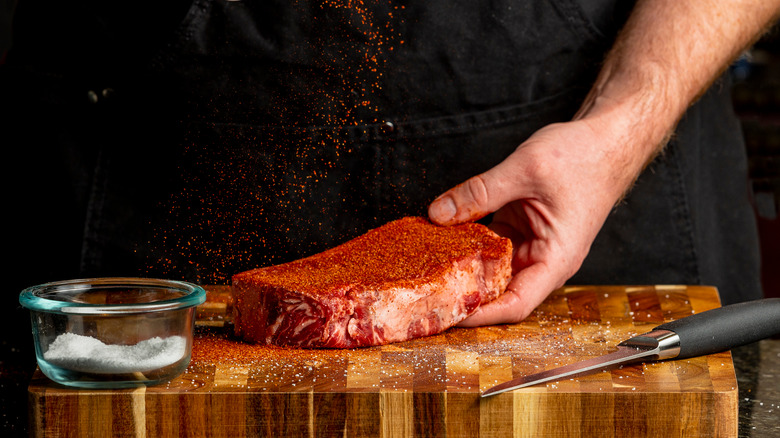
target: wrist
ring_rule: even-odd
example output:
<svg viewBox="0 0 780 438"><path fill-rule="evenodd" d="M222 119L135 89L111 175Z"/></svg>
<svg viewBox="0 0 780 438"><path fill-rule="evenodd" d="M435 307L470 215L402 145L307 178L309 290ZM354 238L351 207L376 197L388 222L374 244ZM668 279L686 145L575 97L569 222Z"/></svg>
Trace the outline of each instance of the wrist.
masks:
<svg viewBox="0 0 780 438"><path fill-rule="evenodd" d="M574 119L584 122L600 135L603 141L600 145L616 164L615 168L622 173L618 178L624 189L628 190L642 170L661 152L668 141L677 123L687 107L687 99L679 88L679 84L662 65L653 63L644 63L641 68L630 70L622 69L610 64L608 59L597 80Z"/></svg>

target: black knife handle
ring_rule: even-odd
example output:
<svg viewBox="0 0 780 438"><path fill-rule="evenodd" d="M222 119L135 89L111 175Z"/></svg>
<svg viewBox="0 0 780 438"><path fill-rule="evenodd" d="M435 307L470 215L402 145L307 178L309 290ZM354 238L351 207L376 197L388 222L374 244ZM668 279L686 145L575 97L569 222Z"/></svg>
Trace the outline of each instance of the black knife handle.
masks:
<svg viewBox="0 0 780 438"><path fill-rule="evenodd" d="M680 353L676 358L681 359L715 353L750 343L769 337L780 334L780 298L768 298L724 306L660 325L655 330L667 330L675 332L680 337Z"/></svg>

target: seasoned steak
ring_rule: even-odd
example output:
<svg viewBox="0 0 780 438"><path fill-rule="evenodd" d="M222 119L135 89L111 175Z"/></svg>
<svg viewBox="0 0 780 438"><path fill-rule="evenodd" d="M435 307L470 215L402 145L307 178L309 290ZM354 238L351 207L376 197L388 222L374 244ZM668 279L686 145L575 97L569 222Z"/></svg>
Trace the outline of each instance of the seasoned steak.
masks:
<svg viewBox="0 0 780 438"><path fill-rule="evenodd" d="M232 278L235 335L249 342L292 346L346 348L386 344L439 333L463 320L482 303L493 300L503 292L511 276L510 264L512 249L510 241L497 235L483 225L472 223L449 227L437 226L422 218L410 217L391 222L334 248L312 256L284 264L239 273Z"/></svg>

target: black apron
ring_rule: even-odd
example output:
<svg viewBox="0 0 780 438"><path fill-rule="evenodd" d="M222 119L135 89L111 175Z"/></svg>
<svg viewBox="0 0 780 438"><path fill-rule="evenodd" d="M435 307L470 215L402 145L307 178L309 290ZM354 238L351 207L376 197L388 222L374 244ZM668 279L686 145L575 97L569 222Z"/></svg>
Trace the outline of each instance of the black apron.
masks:
<svg viewBox="0 0 780 438"><path fill-rule="evenodd" d="M23 209L41 208L34 219L20 220L20 275L30 282L78 276L143 275L183 279L203 283L227 283L233 273L314 254L403 215L424 215L431 200L445 190L497 164L533 132L549 123L569 120L578 107L627 12L610 1L553 0L529 2L459 0L393 1L367 5L341 1L197 1L188 6L171 4L150 23L146 15L102 5L75 10L54 5L48 34L22 27L48 9L19 6L15 47L2 71L3 79L20 85L3 88L14 108L12 146L25 149L30 165L14 169L19 178L36 175L15 202ZM720 83L688 112L669 148L640 179L630 195L609 218L573 284L715 284L727 302L760 297L756 233L747 193L745 152L726 85ZM51 253L38 250L49 243Z"/></svg>

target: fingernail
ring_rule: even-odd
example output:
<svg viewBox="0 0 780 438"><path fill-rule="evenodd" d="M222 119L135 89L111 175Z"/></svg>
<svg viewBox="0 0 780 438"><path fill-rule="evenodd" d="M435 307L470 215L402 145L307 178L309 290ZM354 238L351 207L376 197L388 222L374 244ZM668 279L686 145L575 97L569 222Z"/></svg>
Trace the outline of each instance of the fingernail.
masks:
<svg viewBox="0 0 780 438"><path fill-rule="evenodd" d="M453 200L449 196L445 196L434 201L429 208L429 215L432 220L437 223L442 224L446 223L454 218L457 212L457 209Z"/></svg>

